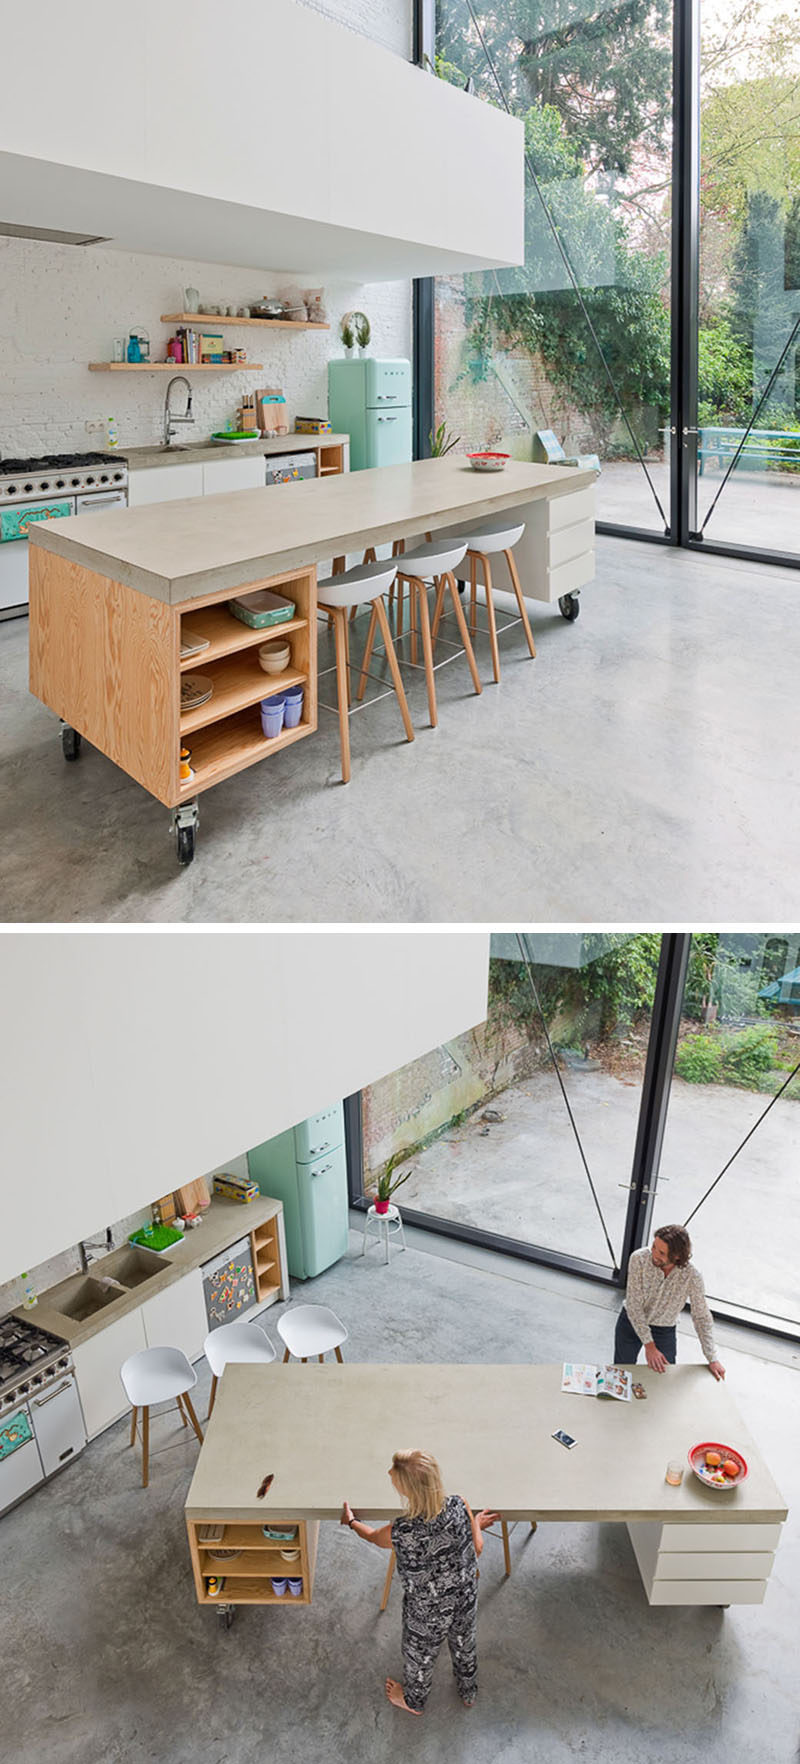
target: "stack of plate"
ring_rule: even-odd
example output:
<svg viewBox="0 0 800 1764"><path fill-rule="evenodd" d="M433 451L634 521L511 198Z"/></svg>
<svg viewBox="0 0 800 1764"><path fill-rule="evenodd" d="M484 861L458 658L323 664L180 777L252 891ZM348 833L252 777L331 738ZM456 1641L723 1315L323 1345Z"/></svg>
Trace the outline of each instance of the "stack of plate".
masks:
<svg viewBox="0 0 800 1764"><path fill-rule="evenodd" d="M208 648L211 641L196 631L183 627L181 632L180 651L180 659L183 660Z"/></svg>
<svg viewBox="0 0 800 1764"><path fill-rule="evenodd" d="M186 673L181 680L181 711L185 712L200 706L209 700L213 693L214 686L211 677L198 674L192 674Z"/></svg>

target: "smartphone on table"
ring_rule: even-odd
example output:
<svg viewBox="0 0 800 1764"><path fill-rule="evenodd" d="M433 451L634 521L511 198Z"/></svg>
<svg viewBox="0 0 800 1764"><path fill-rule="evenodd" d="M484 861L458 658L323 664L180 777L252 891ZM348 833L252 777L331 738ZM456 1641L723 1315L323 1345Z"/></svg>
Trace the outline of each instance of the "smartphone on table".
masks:
<svg viewBox="0 0 800 1764"><path fill-rule="evenodd" d="M556 1441L564 1446L568 1449L572 1449L576 1445L576 1440L566 1432L559 1429L554 1432L551 1437Z"/></svg>

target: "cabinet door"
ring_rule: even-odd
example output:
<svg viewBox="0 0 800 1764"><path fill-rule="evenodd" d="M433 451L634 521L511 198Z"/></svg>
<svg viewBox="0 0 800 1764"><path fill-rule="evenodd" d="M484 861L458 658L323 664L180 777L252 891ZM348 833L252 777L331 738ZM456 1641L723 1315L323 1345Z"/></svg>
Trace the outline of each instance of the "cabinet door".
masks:
<svg viewBox="0 0 800 1764"><path fill-rule="evenodd" d="M203 463L204 494L215 494L246 489L265 487L265 468L264 455L235 458Z"/></svg>
<svg viewBox="0 0 800 1764"><path fill-rule="evenodd" d="M131 471L129 477L128 503L132 507L203 495L203 465L199 462L186 463L182 463Z"/></svg>
<svg viewBox="0 0 800 1764"><path fill-rule="evenodd" d="M192 1362L202 1357L205 1338L208 1331L201 1270L195 1269L171 1286L144 1302L142 1309L147 1346L170 1346L179 1348Z"/></svg>
<svg viewBox="0 0 800 1764"><path fill-rule="evenodd" d="M146 1344L142 1312L140 1308L100 1329L96 1335L74 1348L73 1353L79 1393L88 1435L91 1439L121 1416L129 1407L120 1378L120 1366L132 1354L144 1348Z"/></svg>

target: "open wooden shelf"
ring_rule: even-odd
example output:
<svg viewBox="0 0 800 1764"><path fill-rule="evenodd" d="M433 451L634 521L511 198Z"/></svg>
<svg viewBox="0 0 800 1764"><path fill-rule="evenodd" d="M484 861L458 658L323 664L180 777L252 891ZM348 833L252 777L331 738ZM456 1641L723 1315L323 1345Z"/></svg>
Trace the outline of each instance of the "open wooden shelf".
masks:
<svg viewBox="0 0 800 1764"><path fill-rule="evenodd" d="M233 372L263 371L263 364L259 362L231 363L215 363L155 362L151 361L134 363L122 362L89 362L89 371L138 372L168 371L176 375L186 371Z"/></svg>
<svg viewBox="0 0 800 1764"><path fill-rule="evenodd" d="M297 1531L296 1542L271 1540L264 1537L260 1527L248 1523L226 1524L223 1529L223 1537L217 1544L205 1545L198 1540L201 1557L213 1548L238 1548L250 1551L279 1552L283 1548L300 1547L300 1528L298 1522L287 1522L285 1529L289 1529L291 1524L295 1524ZM211 1572L222 1572L225 1564L218 1564L217 1568L207 1570ZM273 1523L277 1529L278 1521L265 1520L265 1523ZM273 1572L262 1566L260 1573Z"/></svg>
<svg viewBox="0 0 800 1764"><path fill-rule="evenodd" d="M308 735L314 727L309 718L307 696L301 722L296 728L282 730L278 736L268 738L263 735L258 710L254 707L197 730L192 737L192 765L195 776L180 787L180 800L193 798L197 792L228 777Z"/></svg>
<svg viewBox="0 0 800 1764"><path fill-rule="evenodd" d="M311 1603L319 1535L319 1521L286 1522L286 1529L296 1523L296 1543L264 1539L260 1523L241 1523L225 1525L221 1542L213 1547L242 1549L243 1554L232 1561L215 1561L199 1538L204 1522L189 1520L187 1526L197 1598L201 1605L251 1604L293 1606L307 1606ZM290 1579L302 1580L302 1593L296 1596L290 1594L276 1595L271 1586L272 1578ZM211 1598L207 1591L207 1580L213 1575L221 1577L225 1583L220 1595ZM288 1562L279 1554L283 1548L297 1548L301 1554L296 1561ZM271 1517L266 1521L278 1526L281 1520Z"/></svg>
<svg viewBox="0 0 800 1764"><path fill-rule="evenodd" d="M266 674L260 667L257 656L251 650L235 654L207 666L208 678L214 681L213 697L201 705L181 713L180 720L181 739L197 730L219 722L252 705L260 704L261 700L295 686L306 685L307 673L290 666L278 675Z"/></svg>
<svg viewBox="0 0 800 1764"><path fill-rule="evenodd" d="M200 1549L200 1566L203 1577L216 1574L238 1578L251 1578L267 1579L283 1575L301 1578L302 1557L299 1540L296 1545L276 1546L277 1554L266 1553L256 1548L245 1548L242 1555L230 1560L218 1561L206 1550ZM280 1552L282 1548L297 1548L298 1557L292 1563L284 1559Z"/></svg>
<svg viewBox="0 0 800 1764"><path fill-rule="evenodd" d="M274 1218L265 1222L251 1233L251 1239L257 1295L261 1303L279 1290L279 1284L275 1285L274 1274L279 1272L280 1262L277 1223Z"/></svg>
<svg viewBox="0 0 800 1764"><path fill-rule="evenodd" d="M161 314L161 322L193 326L197 324L207 324L216 328L239 326L258 326L276 329L288 329L321 331L330 329L329 323L315 323L311 321L294 321L286 319L271 319L183 312L183 313Z"/></svg>
<svg viewBox="0 0 800 1764"><path fill-rule="evenodd" d="M247 626L228 611L225 604L203 607L197 613L187 612L185 616L188 628L209 639L209 647L180 661L181 671L203 671L208 663L223 656L253 648L304 629L306 621L296 617L278 624L258 629ZM281 678L264 674L264 679Z"/></svg>

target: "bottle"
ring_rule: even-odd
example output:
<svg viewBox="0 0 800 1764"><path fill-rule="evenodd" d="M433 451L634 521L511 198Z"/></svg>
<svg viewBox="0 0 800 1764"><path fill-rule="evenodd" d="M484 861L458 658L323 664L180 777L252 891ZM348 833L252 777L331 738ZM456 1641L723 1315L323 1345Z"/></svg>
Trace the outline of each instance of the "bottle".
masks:
<svg viewBox="0 0 800 1764"><path fill-rule="evenodd" d="M118 439L114 417L110 416L107 421L107 445L109 449L115 449L118 445Z"/></svg>
<svg viewBox="0 0 800 1764"><path fill-rule="evenodd" d="M26 1271L22 1273L21 1278L23 1285L23 1303L26 1308L33 1308L38 1302L37 1297L32 1283L30 1274Z"/></svg>

